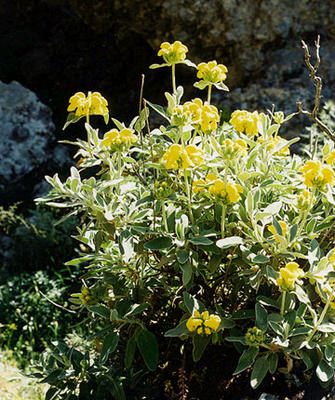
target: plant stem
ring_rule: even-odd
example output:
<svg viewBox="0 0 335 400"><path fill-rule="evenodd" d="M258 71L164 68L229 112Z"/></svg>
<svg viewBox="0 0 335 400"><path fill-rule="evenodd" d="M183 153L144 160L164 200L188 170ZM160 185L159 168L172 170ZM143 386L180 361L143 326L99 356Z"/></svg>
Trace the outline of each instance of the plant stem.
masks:
<svg viewBox="0 0 335 400"><path fill-rule="evenodd" d="M281 302L280 315L283 316L284 311L285 307L286 293L286 291L283 291L282 296Z"/></svg>
<svg viewBox="0 0 335 400"><path fill-rule="evenodd" d="M222 204L222 208L221 221L221 235L222 239L224 238L225 226L226 210L226 205Z"/></svg>
<svg viewBox="0 0 335 400"><path fill-rule="evenodd" d="M189 184L186 172L186 169L184 169L184 177L186 189L187 199L188 209L191 223L194 224L194 220L192 211L191 202L191 196Z"/></svg>
<svg viewBox="0 0 335 400"><path fill-rule="evenodd" d="M177 92L176 91L176 87L175 72L175 64L172 64L172 83L173 93Z"/></svg>
<svg viewBox="0 0 335 400"><path fill-rule="evenodd" d="M331 301L331 297L330 295L323 310L314 328L310 334L307 339L307 342L309 342L312 338L319 327L322 323L328 309Z"/></svg>
<svg viewBox="0 0 335 400"><path fill-rule="evenodd" d="M167 233L168 231L168 227L166 213L165 206L165 202L163 199L161 203L162 212L162 216L164 228Z"/></svg>
<svg viewBox="0 0 335 400"><path fill-rule="evenodd" d="M212 84L209 84L208 87L208 94L207 98L208 104L210 104L211 98L211 94Z"/></svg>
<svg viewBox="0 0 335 400"><path fill-rule="evenodd" d="M312 190L311 195L309 202L308 208L307 209L304 213L303 218L300 224L297 234L298 237L304 228L306 223L307 217L308 216L313 205L313 200L315 195L316 189L315 185Z"/></svg>

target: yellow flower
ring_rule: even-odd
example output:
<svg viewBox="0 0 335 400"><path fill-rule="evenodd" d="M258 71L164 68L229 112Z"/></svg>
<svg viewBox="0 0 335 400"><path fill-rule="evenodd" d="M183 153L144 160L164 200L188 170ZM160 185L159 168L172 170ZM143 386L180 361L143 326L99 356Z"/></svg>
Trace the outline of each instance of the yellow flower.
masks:
<svg viewBox="0 0 335 400"><path fill-rule="evenodd" d="M302 175L305 181L304 183L307 187L311 187L315 186L322 189L324 185L329 184L335 184L335 174L332 168L328 166L322 166L321 162L317 161L309 160L305 164L301 169Z"/></svg>
<svg viewBox="0 0 335 400"><path fill-rule="evenodd" d="M13 323L9 325L9 329L12 330L16 330L17 328L16 324L14 323Z"/></svg>
<svg viewBox="0 0 335 400"><path fill-rule="evenodd" d="M241 155L243 156L247 155L247 145L245 141L241 139L237 139L234 143L231 139L224 139L222 143L221 148L222 152L222 156L229 159L235 158Z"/></svg>
<svg viewBox="0 0 335 400"><path fill-rule="evenodd" d="M204 153L202 150L193 145L187 145L185 149L187 153L188 156L193 164L193 165L197 166L202 164L204 161L203 157Z"/></svg>
<svg viewBox="0 0 335 400"><path fill-rule="evenodd" d="M279 221L279 224L282 230L282 237L285 237L287 232L288 232L288 227L285 221ZM279 244L280 240L279 235L278 235L274 226L274 225L271 224L268 228L269 231L274 235L276 242L278 242Z"/></svg>
<svg viewBox="0 0 335 400"><path fill-rule="evenodd" d="M260 136L257 140L257 142L262 143L264 143L266 140L267 142L267 147L266 145L267 150L272 151L274 150L277 145L287 143L287 141L281 137L277 135L277 136L266 139L263 138L265 137ZM290 151L288 146L286 146L282 148L276 153L281 156L286 156L290 154Z"/></svg>
<svg viewBox="0 0 335 400"><path fill-rule="evenodd" d="M218 63L214 60L207 63L200 63L197 67L198 70L197 75L198 78L202 79L207 82L213 84L221 82L225 80L227 76L226 73L228 72L227 67L222 64L216 64Z"/></svg>
<svg viewBox="0 0 335 400"><path fill-rule="evenodd" d="M203 322L202 319L198 318L190 317L187 322L186 325L187 329L192 332L192 331L196 330L199 326L201 326Z"/></svg>
<svg viewBox="0 0 335 400"><path fill-rule="evenodd" d="M120 137L122 142L126 144L129 144L137 142L137 136L133 133L134 132L130 129L125 128L120 131Z"/></svg>
<svg viewBox="0 0 335 400"><path fill-rule="evenodd" d="M241 199L240 194L241 193L243 192L242 187L238 184L234 184L230 182L228 182L226 186L226 191L228 199L230 203L237 202Z"/></svg>
<svg viewBox="0 0 335 400"><path fill-rule="evenodd" d="M310 202L310 192L306 189L304 189L298 197L297 200L297 208L300 210L306 210L309 208ZM312 203L316 202L314 197L312 200L311 198Z"/></svg>
<svg viewBox="0 0 335 400"><path fill-rule="evenodd" d="M85 286L82 290L82 294L84 295L88 295L89 291L90 290L86 287Z"/></svg>
<svg viewBox="0 0 335 400"><path fill-rule="evenodd" d="M187 113L188 118L189 122L195 125L199 125L203 132L207 132L212 131L216 129L220 119L218 111L216 107L212 105L209 105L206 101L203 105L202 99L196 98L191 101L187 102L183 105L183 111Z"/></svg>
<svg viewBox="0 0 335 400"><path fill-rule="evenodd" d="M277 284L285 289L292 289L297 279L304 276L304 272L299 266L296 262L289 262L285 267L280 269L280 276L277 280Z"/></svg>
<svg viewBox="0 0 335 400"><path fill-rule="evenodd" d="M186 53L188 52L188 48L179 41L175 41L175 42L171 44L168 42L164 42L160 45L160 49L158 52L158 56L162 56L165 62L170 65L182 62L186 59Z"/></svg>
<svg viewBox="0 0 335 400"><path fill-rule="evenodd" d="M335 150L333 150L328 156L326 160L327 164L332 164L335 160Z"/></svg>
<svg viewBox="0 0 335 400"><path fill-rule="evenodd" d="M92 92L94 93L88 92L87 97L83 92L78 92L70 98L69 103L70 103L67 109L69 112L74 111L76 116L98 115L102 115L104 116L108 114L107 101L99 92Z"/></svg>
<svg viewBox="0 0 335 400"><path fill-rule="evenodd" d="M245 110L237 110L232 113L229 123L234 126L236 130L240 132L244 132L248 135L254 135L254 136L258 135L258 129L257 125L258 121L258 112L256 111L252 113Z"/></svg>
<svg viewBox="0 0 335 400"><path fill-rule="evenodd" d="M246 344L250 346L257 346L261 345L264 341L264 332L256 327L254 327L248 329L246 334L245 335Z"/></svg>
<svg viewBox="0 0 335 400"><path fill-rule="evenodd" d="M104 138L102 141L102 145L108 147L114 147L115 149L124 147L128 147L133 143L137 142L137 137L133 132L131 129L125 128L120 131L115 128L105 133Z"/></svg>
<svg viewBox="0 0 335 400"><path fill-rule="evenodd" d="M198 335L202 334L209 335L212 333L217 331L221 322L221 318L219 316L212 314L210 315L208 311L204 311L201 315L198 311L195 311L193 316L189 318L186 324L187 329L192 332L195 331Z"/></svg>
<svg viewBox="0 0 335 400"><path fill-rule="evenodd" d="M220 120L219 114L218 111L216 107L212 105L210 105L206 102L203 107L202 109L200 126L202 131L205 132L216 130L218 124Z"/></svg>
<svg viewBox="0 0 335 400"><path fill-rule="evenodd" d="M165 163L166 169L176 169L181 168L185 169L196 166L202 164L204 160L203 158L204 152L200 149L193 145L189 145L184 148L184 147L178 144L173 144L165 153L162 158Z"/></svg>
<svg viewBox="0 0 335 400"><path fill-rule="evenodd" d="M238 184L233 183L231 182L227 182L226 184L220 179L211 179L212 183L213 182L210 186L208 190L210 194L214 195L219 196L225 201L229 203L233 203L239 201L240 199L240 193L242 193L242 187ZM215 177L214 173L209 175L214 175ZM208 177L208 175L206 179L207 181Z"/></svg>
<svg viewBox="0 0 335 400"><path fill-rule="evenodd" d="M204 190L205 181L201 179L194 181L193 184L193 188L192 188L194 193L198 193Z"/></svg>

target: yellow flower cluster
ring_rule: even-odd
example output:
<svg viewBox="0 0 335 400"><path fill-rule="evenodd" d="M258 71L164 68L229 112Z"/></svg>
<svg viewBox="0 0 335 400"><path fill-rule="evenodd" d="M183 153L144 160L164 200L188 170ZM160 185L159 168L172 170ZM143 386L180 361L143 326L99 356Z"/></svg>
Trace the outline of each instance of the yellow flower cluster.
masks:
<svg viewBox="0 0 335 400"><path fill-rule="evenodd" d="M223 64L218 64L215 60L207 63L200 63L197 67L198 72L197 73L197 77L211 84L213 84L221 82L225 80L226 79L228 70L227 69Z"/></svg>
<svg viewBox="0 0 335 400"><path fill-rule="evenodd" d="M250 328L248 329L246 334L245 335L246 344L250 346L258 346L264 342L264 332L256 327Z"/></svg>
<svg viewBox="0 0 335 400"><path fill-rule="evenodd" d="M307 187L311 187L315 186L321 189L327 184L335 184L335 174L332 168L328 166L323 166L320 161L309 160L305 164L301 169L302 175L305 181L304 183Z"/></svg>
<svg viewBox="0 0 335 400"><path fill-rule="evenodd" d="M112 146L120 147L124 146L128 147L133 143L137 142L137 137L133 132L131 129L125 128L120 131L115 128L105 133L104 137L102 141L102 145L108 147L114 147Z"/></svg>
<svg viewBox="0 0 335 400"><path fill-rule="evenodd" d="M187 102L183 105L183 109L187 112L190 118L190 121L192 124L199 125L202 131L205 132L212 131L216 129L220 119L218 111L216 107L205 102L204 105L200 98L196 98L191 101Z"/></svg>
<svg viewBox="0 0 335 400"><path fill-rule="evenodd" d="M79 298L84 306L86 306L91 303L92 297L89 293L89 289L87 287L83 287L81 294L82 293L79 297Z"/></svg>
<svg viewBox="0 0 335 400"><path fill-rule="evenodd" d="M70 98L69 103L70 103L67 109L70 112L75 111L75 116L99 115L106 115L109 113L107 108L108 104L106 99L98 92L92 92L94 93L88 92L87 96L81 92L77 92Z"/></svg>
<svg viewBox="0 0 335 400"><path fill-rule="evenodd" d="M14 323L12 323L7 327L11 330L16 330L17 328L16 324Z"/></svg>
<svg viewBox="0 0 335 400"><path fill-rule="evenodd" d="M155 182L155 194L157 199L163 199L169 196L170 192L170 188L167 183L167 182L163 181L165 182L159 183L160 182Z"/></svg>
<svg viewBox="0 0 335 400"><path fill-rule="evenodd" d="M262 143L267 142L267 147L266 145L267 150L271 152L272 151L274 150L276 146L287 143L287 141L281 137L277 135L277 136L265 139L263 136L258 137L257 142ZM285 146L280 149L277 153L278 155L282 156L286 156L290 154L289 146Z"/></svg>
<svg viewBox="0 0 335 400"><path fill-rule="evenodd" d="M235 158L240 155L245 156L247 155L247 144L244 140L240 139L235 140L234 142L230 139L225 139L222 144L221 147L223 157L228 158Z"/></svg>
<svg viewBox="0 0 335 400"><path fill-rule="evenodd" d="M335 160L335 150L332 150L331 152L326 159L326 163L328 164L332 164Z"/></svg>
<svg viewBox="0 0 335 400"><path fill-rule="evenodd" d="M203 157L204 153L202 150L193 145L188 145L184 147L178 144L172 144L169 148L164 154L162 158L165 163L166 169L176 169L181 168L185 169L196 166L201 165L204 161Z"/></svg>
<svg viewBox="0 0 335 400"><path fill-rule="evenodd" d="M299 266L296 262L289 262L285 267L280 269L280 277L277 278L277 282L278 286L280 286L284 289L293 289L294 286L297 279L304 276L304 272Z"/></svg>
<svg viewBox="0 0 335 400"><path fill-rule="evenodd" d="M170 65L182 62L186 59L186 53L188 52L188 48L179 41L175 41L172 45L168 42L164 42L160 45L160 49L157 54L159 55L157 56L162 56L165 62Z"/></svg>
<svg viewBox="0 0 335 400"><path fill-rule="evenodd" d="M234 126L236 130L240 132L244 132L248 135L252 135L254 136L258 135L258 125L257 127L259 116L257 110L252 113L245 110L235 110L232 114L229 123Z"/></svg>
<svg viewBox="0 0 335 400"><path fill-rule="evenodd" d="M213 195L220 197L223 201L228 203L232 203L236 202L240 200L240 194L243 191L241 186L232 182L225 182L219 178L216 174L208 174L205 180L201 179L193 182L193 192L197 193L201 192L207 185L208 192Z"/></svg>
<svg viewBox="0 0 335 400"><path fill-rule="evenodd" d="M202 334L209 335L218 330L221 320L219 316L211 314L211 316L208 311L204 311L201 315L199 311L195 311L193 316L189 318L186 324L187 329L192 332L195 331L198 335Z"/></svg>
<svg viewBox="0 0 335 400"><path fill-rule="evenodd" d="M300 210L306 211L309 207L311 202L313 203L315 202L315 198L313 197L312 199L310 198L311 196L310 192L306 189L304 189L298 197L297 200L297 208Z"/></svg>
<svg viewBox="0 0 335 400"><path fill-rule="evenodd" d="M275 239L277 243L280 243L280 238L276 231L276 230L273 224L271 224L268 228L269 231L273 234ZM282 237L285 237L288 231L288 227L285 221L280 221L278 222L282 230Z"/></svg>

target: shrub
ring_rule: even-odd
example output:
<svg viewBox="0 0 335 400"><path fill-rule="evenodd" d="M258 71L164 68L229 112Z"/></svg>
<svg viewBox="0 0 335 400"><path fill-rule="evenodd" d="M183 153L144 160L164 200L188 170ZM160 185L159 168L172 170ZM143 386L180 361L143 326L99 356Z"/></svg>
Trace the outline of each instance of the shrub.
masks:
<svg viewBox="0 0 335 400"><path fill-rule="evenodd" d="M252 368L250 379L252 388L257 388L267 374L288 373L296 362L303 362L308 370L315 368L320 381L326 385L333 378L335 366L334 279L335 254L333 249L335 158L334 143L328 140L323 147L321 157L307 160L290 153L290 147L298 138L288 141L279 136L280 126L296 114L286 117L280 112L266 114L241 110L234 111L229 122L220 123L217 108L210 103L212 89L225 90L226 67L213 61L196 66L186 59L187 48L179 42L162 44L159 54L166 63L151 68L171 66L173 93L166 93L167 108L145 101L139 115L127 126L112 117L115 127L101 136L90 124L90 114L101 115L108 121L107 102L99 93L77 94L70 99L68 125L86 117L87 140L76 140L78 163L64 183L56 176L46 178L53 188L46 198L38 200L52 206L67 208L83 216L76 237L86 250L67 265L80 265L86 268L80 292L72 294L73 309L98 322L91 355L59 346L56 353L49 353L43 363L50 366L45 381L53 385L52 394L64 398L70 391L74 399L82 393L82 383L91 395L95 392L84 385L87 374L96 374L113 382L113 397L124 398L129 374L143 370L155 371L159 364L162 370L182 353L181 368L189 356L191 342L193 361L197 362L215 346L213 357L218 365L225 365L225 349L236 348L236 366L233 376ZM176 65L181 63L197 68L197 88L207 91L207 102L198 98L182 103L183 88L176 85ZM151 131L148 120L149 108L163 117L167 123ZM123 359L124 370L117 380L115 373ZM185 394L188 386L180 384Z"/></svg>
<svg viewBox="0 0 335 400"><path fill-rule="evenodd" d="M0 287L0 344L5 348L11 350L22 368L26 366L32 361L37 360L41 352L50 341L57 339L63 339L73 325L79 322L73 315L58 308L50 301L57 302L62 301L63 307L67 305L66 299L71 292L69 288L74 289L73 281L77 281L80 271L67 269L60 270L55 274L45 271L38 271L34 273L22 273L7 279Z"/></svg>

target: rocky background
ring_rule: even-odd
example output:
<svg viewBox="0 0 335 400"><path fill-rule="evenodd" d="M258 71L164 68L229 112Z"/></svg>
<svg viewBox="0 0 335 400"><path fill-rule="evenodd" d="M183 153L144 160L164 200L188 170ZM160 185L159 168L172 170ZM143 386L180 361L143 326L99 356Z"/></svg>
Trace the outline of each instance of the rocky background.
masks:
<svg viewBox="0 0 335 400"><path fill-rule="evenodd" d="M71 162L65 150L56 141L83 134L80 127L72 125L64 132L60 131L67 115L66 109L69 97L76 91L99 91L109 100L111 115L128 123L137 112L141 73L145 74L145 97L154 102L161 102L163 90L170 90L170 75L167 69L151 71L147 67L158 60L156 54L161 42L180 40L188 46L190 59L195 62L215 60L228 66L229 74L226 82L231 90L230 94L216 95L216 102L229 111L238 108L266 110L276 104L276 109L290 113L296 111L296 100L304 100L307 109L313 99L314 91L305 66L300 41L305 40L312 49L316 36L321 34L321 53L322 61L320 69L324 84L324 100L332 99L335 82L335 0L93 0L1 0L0 5L0 92L0 188L1 203L7 205L17 201L31 200L40 191L43 176L60 170L61 165L66 171ZM191 84L195 79L195 71L181 65L177 71L178 83ZM291 122L286 133L293 136L302 134L304 121L297 119ZM186 97L203 95L198 90L188 89ZM94 124L99 125L98 117Z"/></svg>

